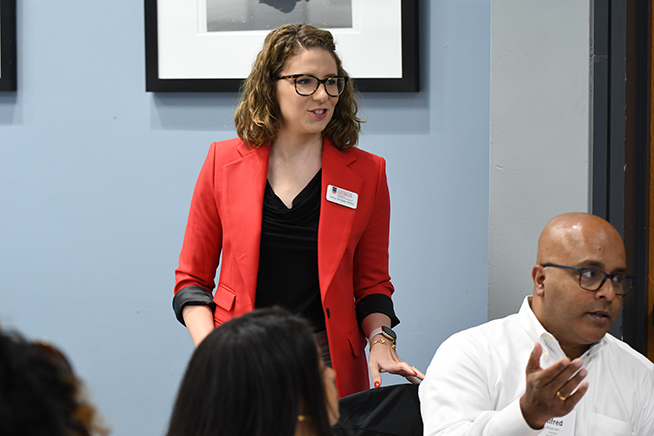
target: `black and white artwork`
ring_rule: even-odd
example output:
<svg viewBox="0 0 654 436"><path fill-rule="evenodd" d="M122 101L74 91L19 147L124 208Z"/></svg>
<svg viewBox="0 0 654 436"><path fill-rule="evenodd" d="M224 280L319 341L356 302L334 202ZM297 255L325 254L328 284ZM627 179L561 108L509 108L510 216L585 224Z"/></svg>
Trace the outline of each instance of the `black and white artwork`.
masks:
<svg viewBox="0 0 654 436"><path fill-rule="evenodd" d="M307 23L320 28L351 28L353 24L352 0L206 0L207 32L272 30L286 23Z"/></svg>
<svg viewBox="0 0 654 436"><path fill-rule="evenodd" d="M0 91L14 91L17 89L16 76L16 4L15 0L0 0Z"/></svg>
<svg viewBox="0 0 654 436"><path fill-rule="evenodd" d="M249 71L269 31L287 23L307 23L330 31L334 36L337 52L346 70L361 92L415 92L419 90L418 71L418 0L145 0L146 90L153 92L236 92Z"/></svg>

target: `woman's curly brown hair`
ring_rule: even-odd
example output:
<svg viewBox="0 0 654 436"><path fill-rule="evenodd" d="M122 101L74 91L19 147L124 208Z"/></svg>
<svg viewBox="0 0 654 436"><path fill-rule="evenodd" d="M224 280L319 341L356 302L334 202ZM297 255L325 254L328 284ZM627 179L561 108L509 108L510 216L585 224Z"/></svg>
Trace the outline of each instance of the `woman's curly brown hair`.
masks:
<svg viewBox="0 0 654 436"><path fill-rule="evenodd" d="M246 145L255 148L274 141L280 128L280 110L275 95L275 84L280 73L289 59L302 50L317 48L325 50L333 56L337 66L337 74L348 76L335 52L335 44L331 33L306 24L288 24L275 29L266 36L263 47L257 56L250 74L241 87L241 101L235 113L235 124L238 135ZM363 120L357 117L358 106L355 97L355 92L352 80L348 80L335 108L333 116L323 133L339 150L346 150L356 145Z"/></svg>

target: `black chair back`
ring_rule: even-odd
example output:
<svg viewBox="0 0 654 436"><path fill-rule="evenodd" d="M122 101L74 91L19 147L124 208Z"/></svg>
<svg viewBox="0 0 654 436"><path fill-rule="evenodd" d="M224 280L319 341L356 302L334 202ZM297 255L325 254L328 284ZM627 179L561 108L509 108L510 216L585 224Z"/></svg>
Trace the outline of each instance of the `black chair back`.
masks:
<svg viewBox="0 0 654 436"><path fill-rule="evenodd" d="M423 425L420 413L420 408L418 396L418 385L410 384L401 384L372 389L341 398L339 404L341 420L334 430L336 436L423 436Z"/></svg>

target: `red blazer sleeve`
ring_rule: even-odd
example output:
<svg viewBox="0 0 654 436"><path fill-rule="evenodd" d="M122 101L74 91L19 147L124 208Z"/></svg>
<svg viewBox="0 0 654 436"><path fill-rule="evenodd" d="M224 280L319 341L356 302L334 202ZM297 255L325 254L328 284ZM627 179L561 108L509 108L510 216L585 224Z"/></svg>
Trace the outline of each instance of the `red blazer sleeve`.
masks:
<svg viewBox="0 0 654 436"><path fill-rule="evenodd" d="M222 247L222 227L217 205L215 191L216 171L216 143L213 143L198 177L192 199L182 248L179 259L179 266L175 272L176 283L174 290L175 294L187 286L198 286L212 292L215 287L215 276L219 261Z"/></svg>
<svg viewBox="0 0 654 436"><path fill-rule="evenodd" d="M367 224L357 245L354 255L354 284L355 302L358 303L363 297L373 294L381 294L391 297L394 291L388 271L389 259L390 198L385 169L385 159L378 157L379 161L374 203L368 224Z"/></svg>

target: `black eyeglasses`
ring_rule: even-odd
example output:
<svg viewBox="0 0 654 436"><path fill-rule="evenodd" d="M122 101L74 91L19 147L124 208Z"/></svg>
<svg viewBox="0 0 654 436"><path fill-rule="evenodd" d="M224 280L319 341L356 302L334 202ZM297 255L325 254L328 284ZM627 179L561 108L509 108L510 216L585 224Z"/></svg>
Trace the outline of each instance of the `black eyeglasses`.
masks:
<svg viewBox="0 0 654 436"><path fill-rule="evenodd" d="M637 278L631 275L620 273L610 274L598 269L592 268L576 267L561 265L550 263L542 264L543 267L553 267L574 270L579 272L579 284L581 288L592 292L599 290L607 279L611 280L616 296L623 296L628 294L632 288Z"/></svg>
<svg viewBox="0 0 654 436"><path fill-rule="evenodd" d="M277 78L277 80L286 79L290 79L294 81L296 93L302 96L309 96L314 94L317 90L320 84L323 84L326 92L329 96L336 97L340 95L344 90L347 82L349 78L346 76L331 76L324 79L319 79L313 75L305 74L295 74L293 75L281 76Z"/></svg>

